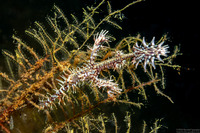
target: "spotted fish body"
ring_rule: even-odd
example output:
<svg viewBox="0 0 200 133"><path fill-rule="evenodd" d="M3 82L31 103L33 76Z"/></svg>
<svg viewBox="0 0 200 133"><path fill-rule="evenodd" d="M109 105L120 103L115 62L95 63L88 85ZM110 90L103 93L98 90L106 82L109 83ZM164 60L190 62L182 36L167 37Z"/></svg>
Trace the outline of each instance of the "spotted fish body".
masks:
<svg viewBox="0 0 200 133"><path fill-rule="evenodd" d="M76 87L82 85L82 83L90 83L91 86L94 86L100 88L106 88L108 96L109 97L114 97L122 92L122 91L121 87L120 89L117 83L113 82L113 80L101 79L98 76L102 70L109 69L120 69L126 65L128 64L126 59L132 59L132 64L137 68L138 64L142 62L143 62L144 70L146 73L146 68L147 64L151 65L155 68L154 60L156 59L163 62L160 56L168 56L165 54L170 53L166 50L169 48L168 45L161 46L164 44L164 41L157 45L154 44L155 36L149 44L146 43L144 38L143 37L142 45L140 47L137 42L132 48L133 52L125 54L121 51L117 51L114 57L110 59L102 61L103 62L95 62L95 58L98 54L97 53L101 48L104 42L109 42L109 38L105 35L109 32L104 30L103 30L95 36L93 48L89 49L92 51L91 54L90 58L89 63L84 65L85 66L76 70L71 70L71 75L70 73L67 77L65 73L61 76L62 80L57 79L57 81L59 81L60 88L56 89L56 93L47 98L47 99L41 102L44 102L43 107L51 106L51 105L56 99L60 99L62 96L66 95L66 91L72 90L74 92L76 91Z"/></svg>

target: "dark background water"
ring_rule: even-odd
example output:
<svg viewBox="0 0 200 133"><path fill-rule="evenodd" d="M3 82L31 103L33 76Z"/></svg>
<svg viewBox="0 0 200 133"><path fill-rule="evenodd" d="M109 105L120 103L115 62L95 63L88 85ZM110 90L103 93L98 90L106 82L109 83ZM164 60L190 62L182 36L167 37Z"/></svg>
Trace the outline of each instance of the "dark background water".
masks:
<svg viewBox="0 0 200 133"><path fill-rule="evenodd" d="M168 69L166 71L166 90L163 91L173 99L174 105L165 101L167 100L151 99L154 103L151 108L144 111L146 115L144 119L148 119L149 116L162 117L166 118L166 125L168 126L169 132L172 132L179 128L196 129L196 128L200 129L200 123L199 92L200 87L198 83L200 78L199 67L200 67L199 58L200 48L199 40L200 36L199 29L199 20L198 1L194 2L195 1L167 0L147 0L130 7L123 12L126 18L121 24L124 30L125 31L116 33L121 36L136 35L139 33L144 36L149 40L154 36L158 39L164 34L167 34L169 39L168 44L172 47L180 44L181 51L183 55L176 58L175 63L182 66L181 70L179 75L176 70ZM11 38L13 33L22 38L26 39L27 37L23 31L33 25L34 21L39 21L45 25L47 24L45 18L50 12L54 4L58 5L64 12L66 14L72 13L81 16L82 8L100 1L101 0L26 0L9 0L5 1L1 0L0 3L0 50L5 49L13 52L15 48ZM113 9L118 9L133 1L130 0L112 0L111 3ZM3 60L2 51L0 54L0 70L6 71L5 65ZM116 34L111 31L111 34Z"/></svg>

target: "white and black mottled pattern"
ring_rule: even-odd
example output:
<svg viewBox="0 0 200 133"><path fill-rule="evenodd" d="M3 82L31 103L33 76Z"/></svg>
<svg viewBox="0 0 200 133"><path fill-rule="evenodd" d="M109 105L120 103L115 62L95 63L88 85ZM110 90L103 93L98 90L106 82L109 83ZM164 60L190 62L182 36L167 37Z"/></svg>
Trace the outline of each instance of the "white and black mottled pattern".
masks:
<svg viewBox="0 0 200 133"><path fill-rule="evenodd" d="M155 45L155 38L154 36L152 40L148 45L145 41L145 38L143 38L142 45L140 46L139 47L137 42L135 46L133 46L133 52L135 53L135 57L133 58L132 63L135 64L136 69L138 65L138 64L143 61L144 63L144 69L146 73L146 66L147 64L151 64L154 68L155 70L155 66L154 61L156 59L162 62L164 61L159 57L162 56L167 56L167 52L168 53L170 52L166 50L170 47L167 45L162 46L164 43L164 41L163 41L157 45Z"/></svg>
<svg viewBox="0 0 200 133"><path fill-rule="evenodd" d="M155 68L154 60L156 59L160 61L164 61L159 57L162 56L167 56L166 54L170 52L166 50L169 48L168 45L161 46L165 43L163 41L157 45L155 45L155 37L153 37L152 41L148 44L146 43L144 38L143 37L142 45L139 46L137 42L135 46L133 46L133 52L125 54L121 51L117 51L114 57L110 59L100 62L95 62L95 58L98 54L97 53L100 49L102 46L104 42L109 42L109 38L105 35L109 32L108 31L102 30L101 32L96 34L94 38L94 43L93 48L90 48L92 52L91 53L90 59L89 63L84 65L84 67L71 70L71 74L67 76L66 76L65 72L61 77L63 80L56 79L59 81L60 88L56 89L56 93L49 96L46 100L42 100L43 106L43 108L50 106L51 108L51 105L56 99L61 100L63 96L65 96L67 91L71 90L74 92L76 91L76 87L82 85L82 83L90 83L91 86L95 86L99 88L106 88L108 96L109 97L114 97L122 92L122 88L119 88L118 84L113 82L112 80L101 79L98 77L101 71L107 69L120 69L126 65L128 64L126 60L129 58L132 58L132 64L137 68L138 64L143 61L144 71L146 71L146 66L147 64L151 65Z"/></svg>

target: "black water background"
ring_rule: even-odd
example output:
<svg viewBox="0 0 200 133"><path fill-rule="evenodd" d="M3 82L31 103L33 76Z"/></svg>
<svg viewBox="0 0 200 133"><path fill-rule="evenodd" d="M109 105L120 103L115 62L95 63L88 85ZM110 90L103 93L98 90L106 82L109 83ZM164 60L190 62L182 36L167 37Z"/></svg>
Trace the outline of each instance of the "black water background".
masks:
<svg viewBox="0 0 200 133"><path fill-rule="evenodd" d="M148 0L131 7L124 12L123 12L126 18L122 24L124 31L120 32L120 36L135 35L139 33L144 36L149 40L154 36L159 39L163 34L167 34L169 38L169 45L172 47L180 44L183 55L178 57L174 62L182 66L180 75L175 71L171 69L166 69L166 90L163 91L172 98L175 104L168 103L166 100L150 99L155 102L150 109L145 110L146 115L144 119L148 119L148 116L165 117L169 131L174 131L178 128L200 128L199 113L200 112L199 105L199 75L199 66L200 68L199 57L200 50L199 40L200 36L199 31L199 23L198 2L191 1L193 2L177 0L178 1L168 0L157 1L155 0ZM46 24L45 16L48 15L54 3L60 7L64 12L66 14L71 13L78 14L83 11L80 9L95 2L91 0L62 0L17 0L19 1L12 0L0 2L0 50L5 49L14 52L15 46L12 42L11 35L15 33L22 38L27 38L24 32L24 30L32 26L34 21L38 21ZM126 2L118 0L110 1L113 6L113 10L121 7L127 3L132 2L129 0ZM0 70L6 71L4 59L1 51L0 56ZM111 31L112 34L116 33ZM99 0L95 1L99 3Z"/></svg>

